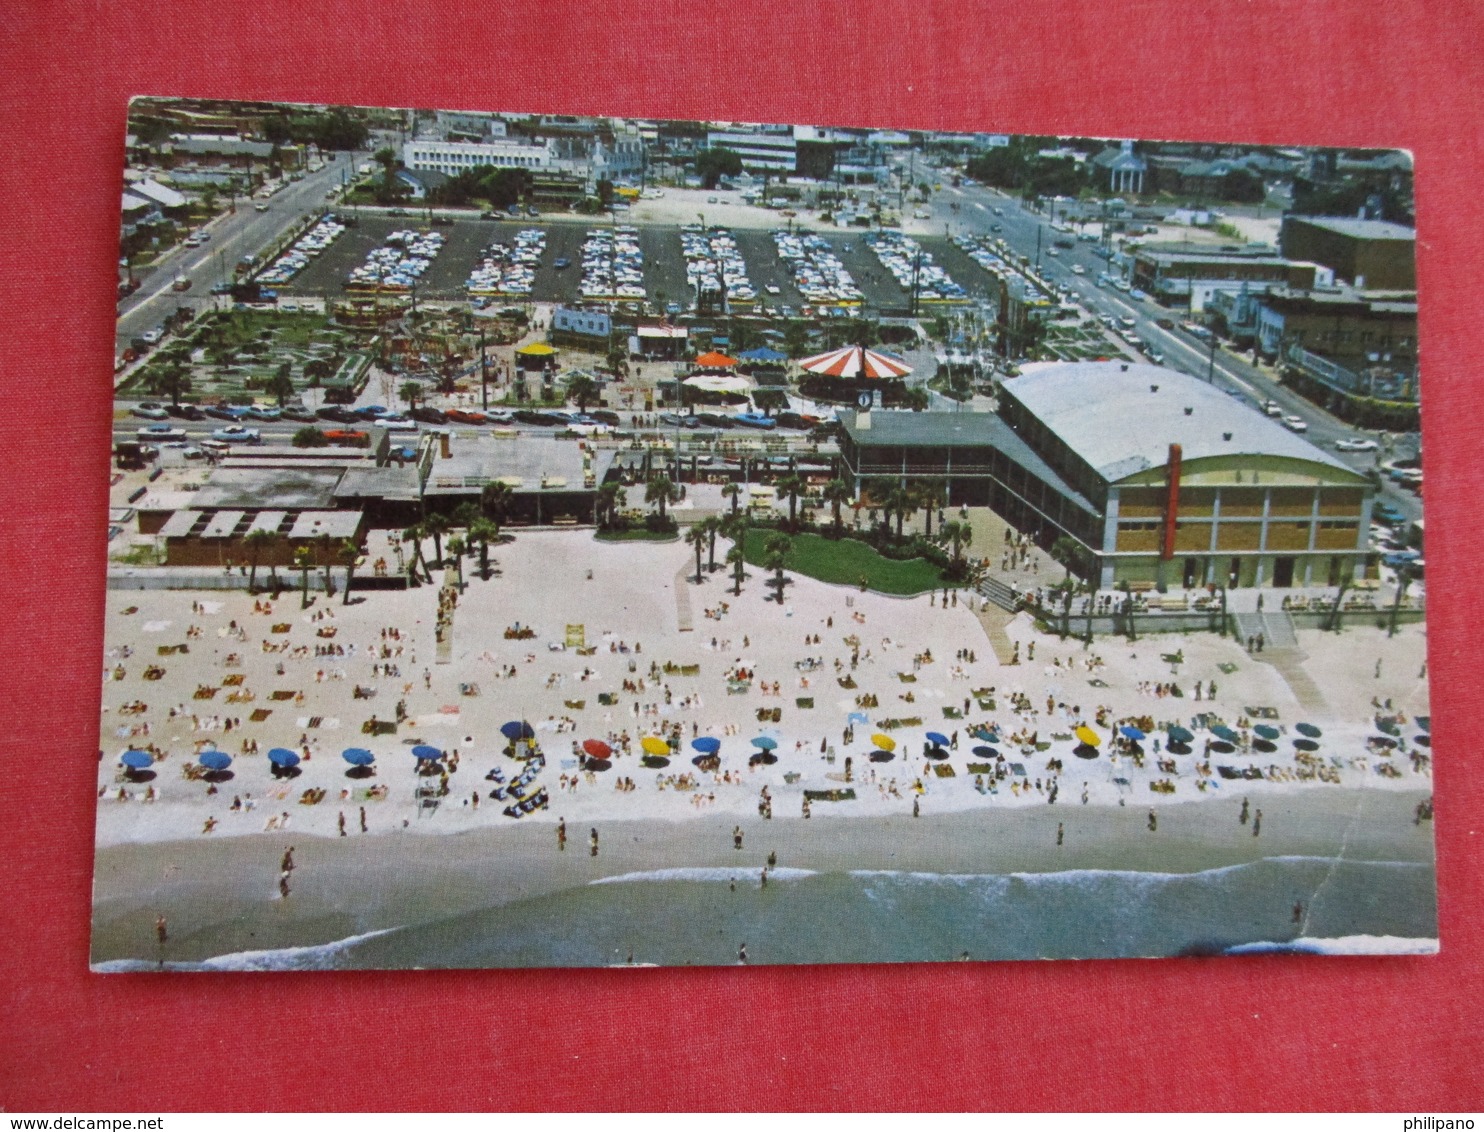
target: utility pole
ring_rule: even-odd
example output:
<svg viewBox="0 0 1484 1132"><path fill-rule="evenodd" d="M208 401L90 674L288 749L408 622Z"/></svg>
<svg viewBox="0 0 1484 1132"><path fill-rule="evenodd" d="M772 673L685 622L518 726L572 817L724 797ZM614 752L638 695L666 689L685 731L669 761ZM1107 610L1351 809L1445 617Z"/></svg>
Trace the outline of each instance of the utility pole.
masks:
<svg viewBox="0 0 1484 1132"><path fill-rule="evenodd" d="M1214 384L1214 363L1217 345L1215 332L1211 328L1209 318L1207 321L1207 328L1210 332L1208 362L1208 368L1206 378L1208 384Z"/></svg>
<svg viewBox="0 0 1484 1132"><path fill-rule="evenodd" d="M1036 233L1037 237L1035 259L1035 272L1039 275L1041 253L1042 227L1038 221Z"/></svg>
<svg viewBox="0 0 1484 1132"><path fill-rule="evenodd" d="M489 404L489 393L488 389L489 377L488 360L486 350L485 332L481 329L479 338L480 350L480 359L482 394L482 409L488 412Z"/></svg>

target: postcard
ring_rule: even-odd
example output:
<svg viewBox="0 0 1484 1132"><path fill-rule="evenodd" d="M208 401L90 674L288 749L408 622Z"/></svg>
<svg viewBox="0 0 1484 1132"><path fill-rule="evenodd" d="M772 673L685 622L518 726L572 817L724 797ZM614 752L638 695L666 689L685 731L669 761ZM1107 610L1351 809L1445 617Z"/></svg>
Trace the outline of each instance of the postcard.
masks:
<svg viewBox="0 0 1484 1132"><path fill-rule="evenodd" d="M1433 954L1437 949L1412 158L1405 152L914 130L137 98L131 105L123 182L92 952L97 972L812 964L1249 954Z"/></svg>

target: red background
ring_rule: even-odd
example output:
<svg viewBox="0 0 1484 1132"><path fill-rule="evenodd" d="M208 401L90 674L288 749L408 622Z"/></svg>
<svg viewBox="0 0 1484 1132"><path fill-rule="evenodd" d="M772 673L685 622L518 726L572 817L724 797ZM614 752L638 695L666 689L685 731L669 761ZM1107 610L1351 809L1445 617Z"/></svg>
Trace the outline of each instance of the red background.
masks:
<svg viewBox="0 0 1484 1132"><path fill-rule="evenodd" d="M0 723L0 1107L141 1110L574 1107L1130 1109L1242 1108L1439 1110L1481 1106L1480 786L1469 734L1481 699L1470 616L1481 611L1475 516L1478 352L1481 11L1474 3L1005 3L951 6L918 2L691 4L671 0L594 4L55 2L0 7L0 215L1 548ZM886 126L1407 147L1416 153L1429 457L1430 583L1442 955L1428 959L1274 959L632 972L95 977L86 972L114 279L126 98L135 93Z"/></svg>

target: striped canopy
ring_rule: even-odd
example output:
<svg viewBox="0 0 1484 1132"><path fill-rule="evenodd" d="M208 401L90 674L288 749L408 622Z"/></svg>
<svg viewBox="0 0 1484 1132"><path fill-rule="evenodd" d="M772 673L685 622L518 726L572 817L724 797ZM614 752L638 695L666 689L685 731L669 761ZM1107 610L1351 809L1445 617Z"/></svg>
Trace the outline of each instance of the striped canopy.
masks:
<svg viewBox="0 0 1484 1132"><path fill-rule="evenodd" d="M911 368L898 359L857 345L847 347L801 360L799 364L806 371L823 375L848 378L863 377L878 379L901 377L912 372Z"/></svg>

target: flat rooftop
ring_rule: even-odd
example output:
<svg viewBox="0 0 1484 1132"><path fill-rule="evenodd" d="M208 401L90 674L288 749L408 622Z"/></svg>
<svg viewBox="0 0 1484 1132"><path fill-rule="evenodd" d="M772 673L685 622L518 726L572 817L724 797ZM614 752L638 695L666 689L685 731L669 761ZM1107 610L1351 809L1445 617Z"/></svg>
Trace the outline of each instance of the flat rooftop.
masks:
<svg viewBox="0 0 1484 1132"><path fill-rule="evenodd" d="M1167 462L1170 444L1180 444L1185 461L1217 456L1242 455L1286 458L1321 465L1359 483L1362 477L1332 456L1245 403L1196 378L1156 365L1112 362L1079 362L1071 363L1032 363L1023 367L1022 375L1005 383L1006 392L1111 483Z"/></svg>
<svg viewBox="0 0 1484 1132"><path fill-rule="evenodd" d="M1284 222L1299 222L1356 239L1415 241L1415 229L1389 221L1341 217L1289 216Z"/></svg>
<svg viewBox="0 0 1484 1132"><path fill-rule="evenodd" d="M226 509L326 510L332 508L335 489L345 471L340 467L280 467L268 465L248 467L220 467L212 471L205 484L195 493L189 506L197 510Z"/></svg>
<svg viewBox="0 0 1484 1132"><path fill-rule="evenodd" d="M494 480L503 480L518 494L557 490L578 491L595 490L585 485L584 450L573 440L542 437L496 437L486 434L471 440L453 440L451 457L435 459L424 487L425 495L464 495ZM617 455L611 448L589 449L595 485L603 482Z"/></svg>

